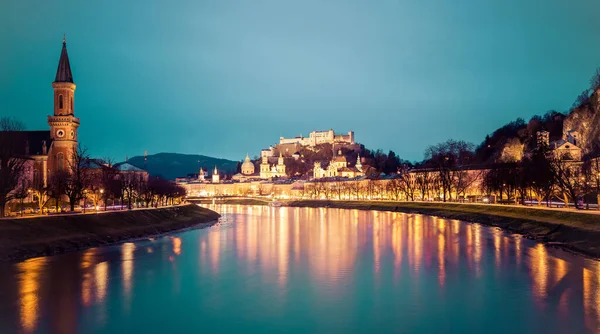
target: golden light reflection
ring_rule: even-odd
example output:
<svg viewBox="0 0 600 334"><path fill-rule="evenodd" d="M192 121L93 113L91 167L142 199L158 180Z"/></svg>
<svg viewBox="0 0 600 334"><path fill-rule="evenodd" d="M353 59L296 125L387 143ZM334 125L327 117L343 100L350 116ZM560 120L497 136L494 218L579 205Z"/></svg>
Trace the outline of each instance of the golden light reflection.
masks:
<svg viewBox="0 0 600 334"><path fill-rule="evenodd" d="M595 262L592 269L583 268L583 294L584 316L586 327L592 331L600 332L600 262Z"/></svg>
<svg viewBox="0 0 600 334"><path fill-rule="evenodd" d="M531 260L531 275L533 279L532 285L533 294L538 300L542 299L546 297L548 282L548 256L546 248L543 244L539 243L536 247L532 248L531 247L529 251Z"/></svg>
<svg viewBox="0 0 600 334"><path fill-rule="evenodd" d="M440 286L444 286L445 282L445 239L444 235L440 233L438 236L438 267L439 265L438 272L438 278Z"/></svg>
<svg viewBox="0 0 600 334"><path fill-rule="evenodd" d="M93 277L90 268L92 267L96 249L92 248L87 250L83 253L80 266L83 272L82 284L81 289L81 296L83 305L87 306L91 305L92 299L92 293Z"/></svg>
<svg viewBox="0 0 600 334"><path fill-rule="evenodd" d="M177 255L177 256L181 255L181 238L177 237L171 237L173 249L173 253Z"/></svg>
<svg viewBox="0 0 600 334"><path fill-rule="evenodd" d="M221 249L220 248L220 244L221 240L219 231L211 230L208 235L208 247L211 267L213 274L217 274L219 266L219 261Z"/></svg>
<svg viewBox="0 0 600 334"><path fill-rule="evenodd" d="M515 251L516 261L517 265L520 265L521 263L521 243L522 241L521 236L517 235L514 235L513 238L514 239Z"/></svg>
<svg viewBox="0 0 600 334"><path fill-rule="evenodd" d="M493 233L493 238L495 258L495 262L496 268L500 268L501 258L501 236L502 232L498 229L495 229Z"/></svg>
<svg viewBox="0 0 600 334"><path fill-rule="evenodd" d="M373 242L374 264L374 273L377 278L380 271L380 223L378 219L377 220L378 215L373 216L375 220L373 223Z"/></svg>
<svg viewBox="0 0 600 334"><path fill-rule="evenodd" d="M417 274L420 271L422 258L423 246L423 215L416 215L414 222L414 234L413 238L414 242L414 269Z"/></svg>
<svg viewBox="0 0 600 334"><path fill-rule="evenodd" d="M95 280L94 283L96 290L96 299L98 302L102 302L106 296L108 281L108 261L103 262L99 263L95 266L94 271L94 276Z"/></svg>
<svg viewBox="0 0 600 334"><path fill-rule="evenodd" d="M125 307L128 311L131 299L131 291L133 282L132 277L133 273L134 257L134 251L136 247L134 243L124 243L121 249L123 251L121 252L123 283L123 291L125 298Z"/></svg>
<svg viewBox="0 0 600 334"><path fill-rule="evenodd" d="M288 218L286 213L287 209L280 211L280 221L277 227L278 231L277 236L277 259L278 281L281 286L285 286L286 282L287 282L288 268L290 250L289 247L289 225L287 220Z"/></svg>
<svg viewBox="0 0 600 334"><path fill-rule="evenodd" d="M18 264L19 278L20 318L22 328L27 332L33 332L36 328L39 315L39 304L40 296L39 285L40 277L45 266L47 259L46 257L27 260Z"/></svg>
<svg viewBox="0 0 600 334"><path fill-rule="evenodd" d="M396 276L400 273L401 263L402 263L403 247L403 232L402 234L404 223L402 222L398 222L393 225L392 232L392 247L394 255L394 264Z"/></svg>

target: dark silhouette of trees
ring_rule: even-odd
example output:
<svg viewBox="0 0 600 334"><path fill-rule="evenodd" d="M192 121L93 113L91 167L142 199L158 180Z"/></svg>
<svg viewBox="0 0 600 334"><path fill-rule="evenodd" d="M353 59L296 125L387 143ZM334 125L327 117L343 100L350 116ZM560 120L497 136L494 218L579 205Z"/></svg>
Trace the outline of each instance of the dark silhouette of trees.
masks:
<svg viewBox="0 0 600 334"><path fill-rule="evenodd" d="M425 154L426 164L437 172L442 192L442 197L444 202L451 198L451 193L457 173L464 172L463 168L472 162L474 157L473 148L473 144L462 141L449 140L426 149Z"/></svg>
<svg viewBox="0 0 600 334"><path fill-rule="evenodd" d="M24 126L21 122L3 116L0 120L0 218L5 216L5 208L7 203L14 198L14 190L19 186L25 167L27 157L23 156L25 152L21 152L20 147L26 144L26 140L18 131L24 130Z"/></svg>
<svg viewBox="0 0 600 334"><path fill-rule="evenodd" d="M595 73L593 75L590 80L590 89L595 92L596 91L599 89L600 89L600 68L597 68Z"/></svg>
<svg viewBox="0 0 600 334"><path fill-rule="evenodd" d="M59 173L60 177L65 178L64 183L64 193L68 198L70 207L70 211L74 211L75 206L80 200L84 199L84 191L90 187L94 176L91 171L90 164L90 159L86 149L80 145L75 148L71 154L71 158L68 161L65 173Z"/></svg>
<svg viewBox="0 0 600 334"><path fill-rule="evenodd" d="M574 102L572 106L573 110L575 108L578 108L584 105L586 105L590 103L590 91L587 89L582 92L578 96Z"/></svg>
<svg viewBox="0 0 600 334"><path fill-rule="evenodd" d="M53 173L50 177L48 183L48 187L49 195L55 199L55 206L56 212L59 212L59 202L61 197L66 194L66 189L68 186L70 176L67 170L58 170Z"/></svg>

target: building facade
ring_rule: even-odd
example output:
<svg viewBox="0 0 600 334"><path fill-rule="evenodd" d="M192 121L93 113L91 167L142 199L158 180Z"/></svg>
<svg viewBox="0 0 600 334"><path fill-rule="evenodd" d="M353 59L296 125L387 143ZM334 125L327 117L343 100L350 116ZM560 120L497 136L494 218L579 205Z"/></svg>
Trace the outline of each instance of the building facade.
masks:
<svg viewBox="0 0 600 334"><path fill-rule="evenodd" d="M278 159L277 164L270 164L267 157L263 155L260 167L260 173L259 177L262 179L270 179L278 177L286 177L286 167L284 163L284 159L281 153Z"/></svg>
<svg viewBox="0 0 600 334"><path fill-rule="evenodd" d="M30 131L18 131L13 134L15 140L18 144L18 154L27 157L29 161L25 166L25 173L24 180L35 188L47 187L50 178L59 170L68 170L78 145L78 129L80 125L80 119L75 117L74 99L76 86L73 80L66 44L66 40L63 39L63 44L54 81L52 83L53 93L53 114L46 117L50 130Z"/></svg>
<svg viewBox="0 0 600 334"><path fill-rule="evenodd" d="M313 168L313 179L330 178L334 177L351 178L359 177L364 175L364 174L360 158L360 155L358 155L357 160L354 167L349 167L346 157L342 155L341 149L337 156L333 157L326 168L324 168L321 162L315 162Z"/></svg>

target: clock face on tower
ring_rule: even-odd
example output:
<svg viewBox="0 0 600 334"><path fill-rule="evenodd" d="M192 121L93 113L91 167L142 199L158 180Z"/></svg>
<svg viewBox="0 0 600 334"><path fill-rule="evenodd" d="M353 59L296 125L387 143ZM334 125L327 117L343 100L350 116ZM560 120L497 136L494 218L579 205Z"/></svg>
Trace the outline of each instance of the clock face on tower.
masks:
<svg viewBox="0 0 600 334"><path fill-rule="evenodd" d="M74 132L73 129L70 133L70 138L74 139Z"/></svg>
<svg viewBox="0 0 600 334"><path fill-rule="evenodd" d="M56 133L57 137L61 138L64 137L65 133L65 131L61 129L62 130L57 130Z"/></svg>

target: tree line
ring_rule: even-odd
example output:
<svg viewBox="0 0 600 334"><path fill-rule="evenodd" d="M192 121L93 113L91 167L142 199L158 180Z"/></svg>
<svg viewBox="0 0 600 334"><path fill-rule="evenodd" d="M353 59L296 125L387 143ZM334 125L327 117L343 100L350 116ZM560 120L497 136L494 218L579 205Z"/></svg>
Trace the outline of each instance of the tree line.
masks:
<svg viewBox="0 0 600 334"><path fill-rule="evenodd" d="M92 159L84 147L78 146L65 161L65 166L55 171L45 179L41 172L33 174L27 162L31 160L18 144L25 142L17 139L24 129L23 123L7 118L0 118L0 218L5 216L7 203L19 200L22 204L25 198L31 198L41 214L47 208L52 207L58 212L61 208L61 200L67 200L70 211L74 211L82 201L97 207L103 204L105 211L109 204L122 208L145 207L156 207L176 203L186 196L185 188L158 177L148 177L146 172L123 170L116 168L110 159Z"/></svg>

